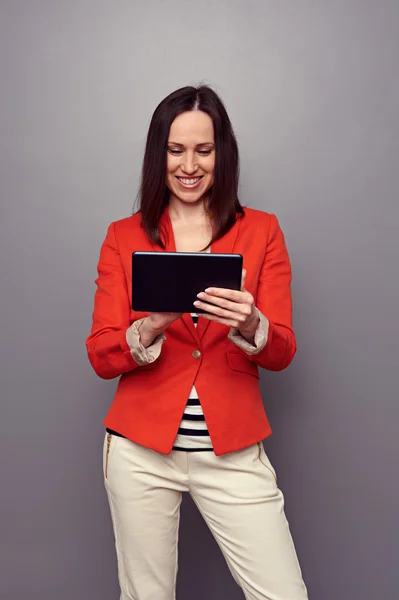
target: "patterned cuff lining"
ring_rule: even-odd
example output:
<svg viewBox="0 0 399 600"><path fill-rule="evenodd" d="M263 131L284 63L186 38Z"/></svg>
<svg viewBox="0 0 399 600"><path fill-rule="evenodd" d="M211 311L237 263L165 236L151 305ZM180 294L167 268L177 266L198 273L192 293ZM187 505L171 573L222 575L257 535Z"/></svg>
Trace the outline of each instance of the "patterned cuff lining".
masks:
<svg viewBox="0 0 399 600"><path fill-rule="evenodd" d="M126 331L126 340L130 348L133 359L140 365L145 365L154 362L159 356L161 352L163 342L165 341L166 337L163 333L159 334L154 340L151 345L146 348L143 346L140 340L140 332L139 334L140 327L144 321L144 317L134 322Z"/></svg>

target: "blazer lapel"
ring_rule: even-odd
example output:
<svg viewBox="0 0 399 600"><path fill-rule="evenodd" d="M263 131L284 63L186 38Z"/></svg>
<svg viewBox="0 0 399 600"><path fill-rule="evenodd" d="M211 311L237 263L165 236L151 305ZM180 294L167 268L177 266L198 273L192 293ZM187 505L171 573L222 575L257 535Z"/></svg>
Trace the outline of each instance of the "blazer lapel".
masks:
<svg viewBox="0 0 399 600"><path fill-rule="evenodd" d="M234 249L239 231L240 223L241 220L237 214L237 218L236 222L230 230L221 238L215 241L212 245L211 249L211 253L226 254L234 253ZM200 317L198 321L197 330L200 340L204 335L208 328L213 322L205 318Z"/></svg>

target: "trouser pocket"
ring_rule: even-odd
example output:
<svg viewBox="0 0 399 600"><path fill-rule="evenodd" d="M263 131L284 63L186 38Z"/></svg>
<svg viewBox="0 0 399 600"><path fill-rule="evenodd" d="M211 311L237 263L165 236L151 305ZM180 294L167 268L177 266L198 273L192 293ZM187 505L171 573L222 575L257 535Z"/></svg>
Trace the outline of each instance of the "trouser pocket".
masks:
<svg viewBox="0 0 399 600"><path fill-rule="evenodd" d="M107 479L110 471L111 464L111 457L115 449L119 436L116 436L108 432L106 432L103 449L103 470L104 478Z"/></svg>
<svg viewBox="0 0 399 600"><path fill-rule="evenodd" d="M257 442L258 450L258 458L262 465L268 469L272 474L277 484L277 477L276 473L269 460L265 452L262 442Z"/></svg>

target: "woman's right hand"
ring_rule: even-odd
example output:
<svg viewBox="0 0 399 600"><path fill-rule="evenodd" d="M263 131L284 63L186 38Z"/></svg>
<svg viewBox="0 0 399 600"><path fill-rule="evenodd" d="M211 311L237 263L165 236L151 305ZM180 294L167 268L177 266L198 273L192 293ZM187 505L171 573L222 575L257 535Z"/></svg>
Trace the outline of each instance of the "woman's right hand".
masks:
<svg viewBox="0 0 399 600"><path fill-rule="evenodd" d="M155 338L166 330L171 324L182 316L182 313L175 313L165 312L167 313L152 312L149 316L145 318L139 330L140 334L140 340L143 346L146 347L150 346Z"/></svg>

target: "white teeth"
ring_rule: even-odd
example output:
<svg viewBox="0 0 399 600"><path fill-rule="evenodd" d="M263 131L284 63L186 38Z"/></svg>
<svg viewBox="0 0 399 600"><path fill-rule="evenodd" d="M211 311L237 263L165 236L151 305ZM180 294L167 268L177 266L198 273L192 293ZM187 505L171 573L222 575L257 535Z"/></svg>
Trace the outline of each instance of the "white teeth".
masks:
<svg viewBox="0 0 399 600"><path fill-rule="evenodd" d="M198 177L194 179L188 179L184 178L184 179L179 177L179 179L183 184L187 185L191 185L197 183L199 181L200 177Z"/></svg>

